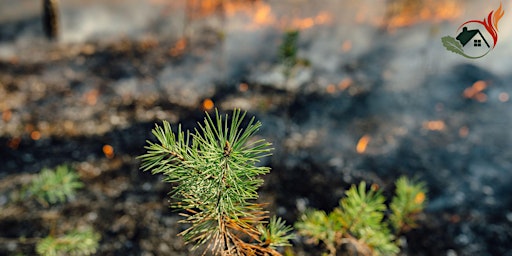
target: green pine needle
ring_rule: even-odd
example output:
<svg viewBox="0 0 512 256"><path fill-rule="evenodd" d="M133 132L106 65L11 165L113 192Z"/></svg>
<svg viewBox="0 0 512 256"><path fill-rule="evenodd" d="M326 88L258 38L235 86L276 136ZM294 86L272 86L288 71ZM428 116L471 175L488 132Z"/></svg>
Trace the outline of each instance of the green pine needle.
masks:
<svg viewBox="0 0 512 256"><path fill-rule="evenodd" d="M260 224L258 227L258 231L259 231L261 235L261 239L262 243L267 244L274 249L278 247L287 246L291 246L289 240L295 239L295 235L292 233L292 227L286 225L284 221L280 218L273 216L266 227Z"/></svg>
<svg viewBox="0 0 512 256"><path fill-rule="evenodd" d="M257 165L261 159L271 154L270 142L253 139L254 134L259 130L261 123L252 118L246 122L244 120L246 113L235 109L231 116L222 116L216 110L214 118L207 114L203 122L192 132L184 132L179 125L175 133L170 124L164 120L162 126L156 125L153 133L157 140L156 144L148 140L147 153L137 157L142 160L141 170L165 175L165 181L175 184L171 195L178 201L172 206L183 210L184 222L192 225L180 234L184 237L185 241L194 244L194 248L204 244L215 253L235 250L239 253L257 250L268 250L271 254L275 251L244 243L247 239L258 241L260 234L257 227L266 218L266 213L254 200L258 198L257 189L264 183L260 176L269 172L270 168ZM271 221L269 228L277 245L283 244L289 230L281 221Z"/></svg>
<svg viewBox="0 0 512 256"><path fill-rule="evenodd" d="M40 173L34 178L27 188L28 192L27 196L33 196L42 204L46 206L50 204L61 203L71 198L75 195L77 189L81 188L85 185L79 180L78 174L72 170L68 165L57 166L54 170L46 168L42 169Z"/></svg>
<svg viewBox="0 0 512 256"><path fill-rule="evenodd" d="M412 181L405 177L401 177L395 182L396 188L395 195L392 200L390 206L392 213L390 219L392 226L397 233L400 233L416 227L416 218L417 214L423 211L426 203L426 187L425 183Z"/></svg>
<svg viewBox="0 0 512 256"><path fill-rule="evenodd" d="M353 185L346 193L346 197L342 198L339 205L329 214L319 210L307 210L295 225L299 234L309 238L313 243L323 242L329 251L329 255L336 255L336 251L345 244L351 244L357 253L365 255L396 255L399 251L395 237L401 233L415 227L416 215L424 210L426 198L426 187L424 183L413 182L405 177L400 177L396 183L396 192L389 206L392 214L385 218L388 211L385 200L377 186L371 186L368 190L365 182L361 182L358 186ZM390 225L393 229L394 235L390 229Z"/></svg>
<svg viewBox="0 0 512 256"><path fill-rule="evenodd" d="M283 36L283 41L279 48L279 56L280 62L288 68L292 67L298 63L297 52L298 54L298 47L299 31L297 30L291 30L286 32Z"/></svg>
<svg viewBox="0 0 512 256"><path fill-rule="evenodd" d="M63 236L59 237L55 237L49 236L38 242L36 246L36 252L40 255L46 256L69 255L90 255L96 253L97 249L99 246L100 235L91 229L87 229L83 231L75 230Z"/></svg>
<svg viewBox="0 0 512 256"><path fill-rule="evenodd" d="M336 233L340 231L341 227L338 220L336 220L332 214L328 216L324 211L308 209L300 218L298 222L295 223L295 227L300 235L309 237L311 243L317 244L321 241L324 243L330 252L335 252L336 237Z"/></svg>

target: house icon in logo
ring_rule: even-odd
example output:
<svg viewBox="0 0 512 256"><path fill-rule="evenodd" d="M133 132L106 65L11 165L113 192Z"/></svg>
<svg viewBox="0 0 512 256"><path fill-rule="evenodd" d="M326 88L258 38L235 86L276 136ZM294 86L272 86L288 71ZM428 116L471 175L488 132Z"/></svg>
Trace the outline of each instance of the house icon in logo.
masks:
<svg viewBox="0 0 512 256"><path fill-rule="evenodd" d="M489 47L490 49L490 45L482 34L479 29L476 29L468 30L467 27L463 27L463 29L456 38L462 45L464 48L472 39L473 41L473 46L476 47L482 47L482 41L484 42L488 49Z"/></svg>

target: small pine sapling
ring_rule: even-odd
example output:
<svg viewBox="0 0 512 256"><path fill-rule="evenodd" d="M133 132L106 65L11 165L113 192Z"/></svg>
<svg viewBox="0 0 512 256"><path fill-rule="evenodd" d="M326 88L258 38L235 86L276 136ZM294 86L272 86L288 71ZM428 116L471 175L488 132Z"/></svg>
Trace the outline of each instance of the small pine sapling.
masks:
<svg viewBox="0 0 512 256"><path fill-rule="evenodd" d="M267 212L262 209L262 205L253 201L258 198L257 189L264 183L260 176L269 172L269 168L256 165L260 159L270 155L270 144L264 140L253 140L252 136L257 132L261 124L252 118L243 129L242 124L246 114L235 109L230 120L227 115L223 118L217 111L213 120L208 113L203 122L198 124L199 128L184 133L179 125L175 134L169 123L164 121L162 126L156 125L152 132L159 142L155 143L148 141L147 152L139 157L142 161L141 170L150 171L154 174L160 173L165 175L165 181L175 184L171 196L178 201L171 206L183 210L184 222L191 226L179 234L188 243L193 243L193 249L206 244L205 254L209 251L216 255L280 255L275 248L288 245L289 234L290 229L279 219L271 219L267 226L263 226L268 218Z"/></svg>
<svg viewBox="0 0 512 256"><path fill-rule="evenodd" d="M280 62L284 65L285 69L284 73L286 77L290 76L291 69L298 63L298 56L297 58L299 31L297 30L292 30L286 32L283 36L283 41L279 48L279 56Z"/></svg>
<svg viewBox="0 0 512 256"><path fill-rule="evenodd" d="M71 168L67 165L61 165L53 169L44 168L33 178L31 182L24 187L24 198L33 198L45 207L49 207L54 204L63 203L75 196L77 190L85 185L80 180L78 174ZM46 217L51 227L50 234L44 238L36 238L36 252L40 255L46 256L69 255L90 255L96 253L99 246L100 235L94 231L89 227L83 230L75 230L59 236L55 235L56 223L60 215L55 212L50 212Z"/></svg>
<svg viewBox="0 0 512 256"><path fill-rule="evenodd" d="M49 236L43 239L37 243L36 247L36 251L39 255L46 256L69 255L78 255L76 256L85 255L90 255L95 254L99 245L100 235L90 228L83 230L75 230L68 233L62 236L57 237Z"/></svg>
<svg viewBox="0 0 512 256"><path fill-rule="evenodd" d="M404 177L400 177L396 182L396 192L390 204L390 208L392 213L389 218L392 227L397 235L408 231L416 227L416 218L418 214L424 210L426 197L425 190L426 192L426 185L422 182L414 182Z"/></svg>
<svg viewBox="0 0 512 256"><path fill-rule="evenodd" d="M404 177L397 179L395 195L389 206L391 214L387 217L388 208L385 203L385 198L375 184L368 190L364 181L357 186L353 185L346 193L346 197L342 198L338 207L328 214L319 210L307 210L296 224L298 233L308 238L310 242L317 244L321 241L326 247L329 255L336 255L337 251L344 250L360 255L397 255L399 251L397 236L403 232L416 227L416 217L424 208L426 189L424 183L415 183Z"/></svg>
<svg viewBox="0 0 512 256"><path fill-rule="evenodd" d="M47 208L50 204L61 203L71 198L75 195L77 189L81 188L85 185L79 180L78 174L66 165L60 165L54 170L46 168L43 168L40 172L25 189L27 192L24 197L33 197Z"/></svg>
<svg viewBox="0 0 512 256"><path fill-rule="evenodd" d="M278 54L279 62L283 65L284 69L283 74L285 77L286 81L288 81L292 74L292 69L298 65L305 66L309 66L310 64L308 60L304 59L298 57L299 46L298 45L300 32L297 30L290 30L285 32L282 39L282 42L278 49Z"/></svg>

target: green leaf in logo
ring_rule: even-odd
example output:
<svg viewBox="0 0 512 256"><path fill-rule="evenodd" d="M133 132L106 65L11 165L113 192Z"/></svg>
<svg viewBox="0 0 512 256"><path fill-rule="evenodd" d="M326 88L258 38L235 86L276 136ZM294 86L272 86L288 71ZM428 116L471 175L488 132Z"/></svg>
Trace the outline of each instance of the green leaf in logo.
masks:
<svg viewBox="0 0 512 256"><path fill-rule="evenodd" d="M441 38L443 45L447 50L463 56L467 58L474 59L480 58L486 55L489 51L484 54L480 56L470 56L464 53L463 47L459 41L454 38L450 36L446 36Z"/></svg>
<svg viewBox="0 0 512 256"><path fill-rule="evenodd" d="M464 54L464 49L463 51L462 46L459 41L458 41L454 38L450 36L444 36L446 37L442 37L442 41L443 45L447 50L463 56L466 56L466 54Z"/></svg>

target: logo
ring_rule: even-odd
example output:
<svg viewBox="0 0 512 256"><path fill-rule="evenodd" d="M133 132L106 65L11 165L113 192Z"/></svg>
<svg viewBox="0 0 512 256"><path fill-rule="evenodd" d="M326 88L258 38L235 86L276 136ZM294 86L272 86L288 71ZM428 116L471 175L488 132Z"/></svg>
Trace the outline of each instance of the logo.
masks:
<svg viewBox="0 0 512 256"><path fill-rule="evenodd" d="M456 32L457 36L456 37L446 36L442 38L443 45L447 50L471 59L475 59L483 57L489 53L496 46L498 39L498 23L504 14L501 3L499 7L495 12L494 10L489 13L487 17L482 20L470 20L459 26Z"/></svg>

